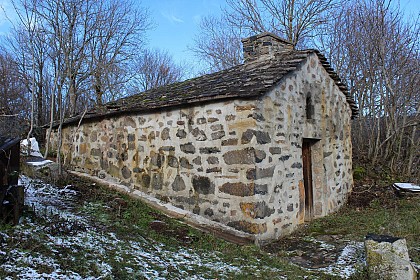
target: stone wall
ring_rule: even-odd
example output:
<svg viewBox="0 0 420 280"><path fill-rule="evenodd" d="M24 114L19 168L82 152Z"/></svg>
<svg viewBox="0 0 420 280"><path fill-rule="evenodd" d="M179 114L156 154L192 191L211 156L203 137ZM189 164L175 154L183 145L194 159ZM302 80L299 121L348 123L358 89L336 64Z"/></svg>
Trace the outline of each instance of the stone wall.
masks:
<svg viewBox="0 0 420 280"><path fill-rule="evenodd" d="M312 149L314 192L314 216L320 217L338 209L343 203L352 185L350 127L351 112L345 98L320 64L316 55L312 55L297 71L286 76L279 85L259 99L245 100L228 100L181 108L177 108L108 118L93 122L84 122L76 132L73 126L63 128L64 141L62 151L65 157L65 162L77 170L110 180L116 180L130 187L153 195L176 206L248 233L256 234L257 239L263 240L275 238L288 233L304 220L304 198L302 164L302 141L304 137L315 139ZM313 114L310 120L306 118L306 102L311 95Z"/></svg>

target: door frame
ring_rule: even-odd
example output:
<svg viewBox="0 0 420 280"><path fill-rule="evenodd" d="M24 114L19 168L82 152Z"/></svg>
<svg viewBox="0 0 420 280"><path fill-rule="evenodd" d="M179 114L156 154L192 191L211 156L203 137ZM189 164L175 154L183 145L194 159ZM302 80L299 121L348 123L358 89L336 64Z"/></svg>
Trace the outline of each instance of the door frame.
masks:
<svg viewBox="0 0 420 280"><path fill-rule="evenodd" d="M313 219L314 215L314 184L313 179L312 156L312 146L320 139L303 138L302 143L302 166L303 186L304 192L303 190L304 199L301 200L304 204L304 221L309 221Z"/></svg>

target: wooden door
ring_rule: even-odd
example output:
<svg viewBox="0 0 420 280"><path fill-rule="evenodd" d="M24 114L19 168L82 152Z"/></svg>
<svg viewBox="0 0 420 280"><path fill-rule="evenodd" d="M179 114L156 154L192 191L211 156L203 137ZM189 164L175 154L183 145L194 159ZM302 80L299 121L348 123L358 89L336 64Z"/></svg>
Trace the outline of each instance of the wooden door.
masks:
<svg viewBox="0 0 420 280"><path fill-rule="evenodd" d="M305 216L305 221L311 220L313 216L313 189L312 174L311 149L312 141L308 139L303 139L302 151L303 171L304 190Z"/></svg>

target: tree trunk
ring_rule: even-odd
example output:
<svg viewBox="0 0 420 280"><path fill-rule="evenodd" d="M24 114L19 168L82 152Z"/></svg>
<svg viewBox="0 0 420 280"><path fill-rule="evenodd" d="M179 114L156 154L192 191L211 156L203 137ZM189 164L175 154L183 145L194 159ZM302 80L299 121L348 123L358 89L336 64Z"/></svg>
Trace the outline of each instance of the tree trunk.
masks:
<svg viewBox="0 0 420 280"><path fill-rule="evenodd" d="M70 116L72 116L76 115L77 111L77 101L76 84L76 80L74 75L70 75L69 87L69 91L70 109Z"/></svg>
<svg viewBox="0 0 420 280"><path fill-rule="evenodd" d="M46 146L45 150L44 159L45 159L48 157L50 141L52 129L54 118L54 101L55 103L54 96L54 91L52 91L51 98L50 118L50 122L48 130L47 129Z"/></svg>
<svg viewBox="0 0 420 280"><path fill-rule="evenodd" d="M103 103L103 93L101 83L102 85L101 80L98 74L96 72L95 75L95 82L94 87L96 98L96 102L98 106L101 106Z"/></svg>
<svg viewBox="0 0 420 280"><path fill-rule="evenodd" d="M408 160L407 164L406 173L407 176L411 176L412 172L412 168L414 160L414 158L419 155L417 155L419 146L420 145L416 144L416 133L417 127L415 124L412 129L410 140L411 144L410 146Z"/></svg>

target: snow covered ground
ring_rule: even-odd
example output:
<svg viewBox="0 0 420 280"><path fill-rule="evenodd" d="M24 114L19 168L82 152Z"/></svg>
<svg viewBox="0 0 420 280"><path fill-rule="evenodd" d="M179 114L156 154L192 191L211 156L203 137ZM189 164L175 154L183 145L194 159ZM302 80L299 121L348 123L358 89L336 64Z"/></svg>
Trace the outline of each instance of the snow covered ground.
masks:
<svg viewBox="0 0 420 280"><path fill-rule="evenodd" d="M233 260L226 261L222 252L207 250L199 250L184 246L167 245L150 238L148 234L141 232L131 236L122 236L111 227L98 226L98 216L91 216L102 205L84 200L82 195L71 186L61 188L22 176L19 183L25 186L25 204L32 214L24 216L19 225L8 231L0 233L0 278L8 280L17 279L238 279L266 279L268 274L272 279L286 279L290 273L277 266L271 266L254 256L245 257L242 255ZM360 263L360 252L363 248L361 244L352 242L345 248L335 264L317 270L331 275L349 277ZM312 275L308 278L304 276L293 279L318 279Z"/></svg>
<svg viewBox="0 0 420 280"><path fill-rule="evenodd" d="M246 260L238 260L237 264L226 263L218 252L201 252L187 248L174 248L140 236L134 236L128 240L119 238L116 233L106 229L99 229L91 224L91 217L87 213L82 213L79 207L75 207L75 202L79 194L69 186L64 188L60 188L24 177L20 177L20 184L26 185L26 193L25 204L31 208L38 217L24 217L19 225L14 228L13 237L0 232L0 275L6 275L4 279L140 279L215 279L215 274L220 279L232 279L236 275L248 270L258 275L259 270L268 270L279 276L272 279L286 279L278 269L254 264L247 266ZM41 217L47 220L46 224L37 222ZM13 238L19 241L19 246L13 246ZM83 209L96 206L88 203Z"/></svg>

